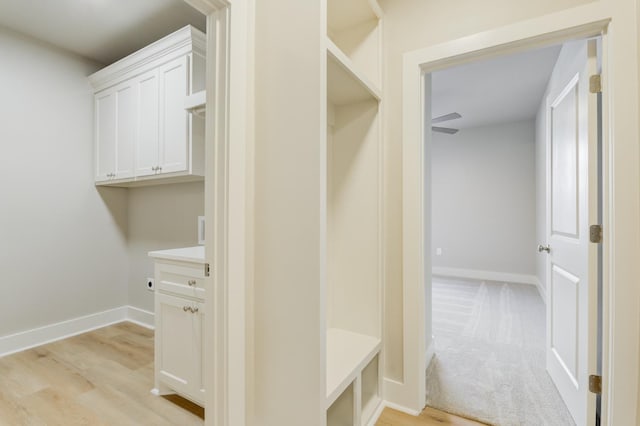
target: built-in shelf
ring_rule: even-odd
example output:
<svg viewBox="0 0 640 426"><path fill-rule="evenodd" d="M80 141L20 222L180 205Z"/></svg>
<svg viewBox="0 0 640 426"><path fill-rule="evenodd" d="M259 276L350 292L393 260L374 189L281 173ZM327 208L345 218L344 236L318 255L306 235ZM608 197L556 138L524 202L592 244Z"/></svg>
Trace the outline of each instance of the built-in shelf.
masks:
<svg viewBox="0 0 640 426"><path fill-rule="evenodd" d="M337 106L343 105L375 99L376 100L381 100L381 93L380 89L355 67L352 61L329 39L326 40L327 50L327 76L328 80L327 89L328 98L330 102Z"/></svg>
<svg viewBox="0 0 640 426"><path fill-rule="evenodd" d="M327 330L327 352L326 365L327 407L331 406L341 393L349 386L380 350L381 343L380 339L340 329L331 328Z"/></svg>
<svg viewBox="0 0 640 426"><path fill-rule="evenodd" d="M206 91L202 90L186 97L185 102L185 109L190 112L203 118L206 110Z"/></svg>
<svg viewBox="0 0 640 426"><path fill-rule="evenodd" d="M328 31L340 31L352 29L362 23L371 20L378 19L382 14L376 1L366 0L351 0L347 1L341 0L332 0L328 2L327 15Z"/></svg>

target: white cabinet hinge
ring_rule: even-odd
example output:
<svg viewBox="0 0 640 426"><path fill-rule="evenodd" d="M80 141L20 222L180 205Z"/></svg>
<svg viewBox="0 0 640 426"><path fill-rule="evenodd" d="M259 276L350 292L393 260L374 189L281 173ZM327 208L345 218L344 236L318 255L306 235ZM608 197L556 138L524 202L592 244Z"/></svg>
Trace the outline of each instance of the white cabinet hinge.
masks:
<svg viewBox="0 0 640 426"><path fill-rule="evenodd" d="M601 74L598 74L590 76L589 83L589 87L590 93L601 93L602 91Z"/></svg>

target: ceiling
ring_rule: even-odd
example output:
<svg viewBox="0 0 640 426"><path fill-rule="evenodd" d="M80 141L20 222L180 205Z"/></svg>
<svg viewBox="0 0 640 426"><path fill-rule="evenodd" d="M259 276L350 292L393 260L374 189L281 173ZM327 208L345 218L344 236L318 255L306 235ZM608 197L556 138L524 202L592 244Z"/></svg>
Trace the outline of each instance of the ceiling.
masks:
<svg viewBox="0 0 640 426"><path fill-rule="evenodd" d="M474 62L432 73L433 109L432 118L453 112L461 113L462 118L436 124L443 127L467 128L525 120L535 117L560 50L561 45L547 48Z"/></svg>
<svg viewBox="0 0 640 426"><path fill-rule="evenodd" d="M0 0L0 25L44 41L106 65L111 63L131 53L188 24L193 25L201 30L205 30L205 17L182 0Z"/></svg>

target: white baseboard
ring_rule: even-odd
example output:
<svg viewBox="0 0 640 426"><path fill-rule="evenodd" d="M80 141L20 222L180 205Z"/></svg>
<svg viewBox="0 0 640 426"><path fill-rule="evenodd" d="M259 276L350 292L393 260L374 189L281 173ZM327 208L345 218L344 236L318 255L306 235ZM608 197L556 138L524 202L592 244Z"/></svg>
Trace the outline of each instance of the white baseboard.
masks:
<svg viewBox="0 0 640 426"><path fill-rule="evenodd" d="M491 281L515 283L535 285L544 303L546 303L546 292L537 276L536 275L508 273L502 272L458 268L440 267L432 267L432 275L436 276L462 278Z"/></svg>
<svg viewBox="0 0 640 426"><path fill-rule="evenodd" d="M428 369L432 361L435 356L435 338L436 337L432 336L431 342L430 342L426 352L425 365L425 371Z"/></svg>
<svg viewBox="0 0 640 426"><path fill-rule="evenodd" d="M422 413L419 411L412 410L394 403L387 401L386 401L382 404L386 407L414 416L418 416Z"/></svg>
<svg viewBox="0 0 640 426"><path fill-rule="evenodd" d="M53 324L0 337L0 357L1 357L87 332L125 321L129 321L148 328L153 328L153 313L130 306L122 306L117 308L64 321Z"/></svg>
<svg viewBox="0 0 640 426"><path fill-rule="evenodd" d="M151 329L155 329L154 313L149 311L144 310L131 306L127 306L127 321L131 322L146 328Z"/></svg>
<svg viewBox="0 0 640 426"><path fill-rule="evenodd" d="M375 426L386 406L385 401L381 401L376 409L367 423L367 426Z"/></svg>
<svg viewBox="0 0 640 426"><path fill-rule="evenodd" d="M546 305L546 291L539 279L536 276L536 286L539 294L544 304L545 303Z"/></svg>
<svg viewBox="0 0 640 426"><path fill-rule="evenodd" d="M538 280L535 275L508 273L502 272L468 269L460 268L438 267L432 267L432 274L438 276L464 278L482 280L525 284L538 285Z"/></svg>

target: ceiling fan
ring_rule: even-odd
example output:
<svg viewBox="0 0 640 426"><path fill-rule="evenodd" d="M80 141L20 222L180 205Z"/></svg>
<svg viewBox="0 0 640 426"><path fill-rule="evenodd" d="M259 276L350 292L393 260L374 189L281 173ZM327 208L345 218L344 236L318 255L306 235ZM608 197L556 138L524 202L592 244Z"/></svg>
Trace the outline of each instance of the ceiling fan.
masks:
<svg viewBox="0 0 640 426"><path fill-rule="evenodd" d="M434 124L461 118L462 116L456 112L446 114L438 117L432 118L431 123ZM453 135L459 131L459 129L444 127L432 126L432 131L442 133Z"/></svg>

